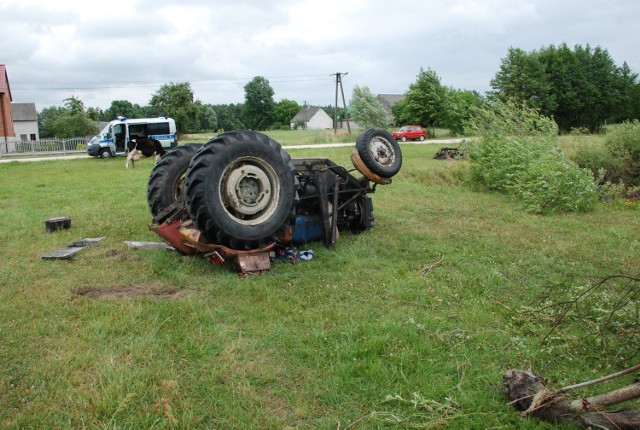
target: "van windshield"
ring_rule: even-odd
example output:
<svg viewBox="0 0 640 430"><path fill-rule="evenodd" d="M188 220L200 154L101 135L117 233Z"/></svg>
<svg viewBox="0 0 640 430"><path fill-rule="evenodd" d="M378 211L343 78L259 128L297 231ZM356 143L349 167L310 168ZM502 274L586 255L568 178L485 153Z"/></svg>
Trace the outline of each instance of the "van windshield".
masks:
<svg viewBox="0 0 640 430"><path fill-rule="evenodd" d="M111 136L110 135L109 131L110 125L108 125L100 132L100 136L103 138L107 138Z"/></svg>

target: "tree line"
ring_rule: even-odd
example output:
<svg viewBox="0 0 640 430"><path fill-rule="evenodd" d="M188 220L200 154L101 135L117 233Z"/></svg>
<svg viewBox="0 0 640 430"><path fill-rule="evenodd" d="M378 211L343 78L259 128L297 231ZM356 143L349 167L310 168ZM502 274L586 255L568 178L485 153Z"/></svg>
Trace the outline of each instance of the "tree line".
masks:
<svg viewBox="0 0 640 430"><path fill-rule="evenodd" d="M640 85L637 74L632 73L627 63L617 66L605 48L576 45L573 49L564 44L557 47L553 45L529 52L516 48L510 48L500 64L500 68L490 83L492 90L483 96L473 91L461 90L443 86L439 77L434 70L421 70L415 83L411 84L404 100L393 107L395 118L402 123L417 123L429 127L433 126L450 129L454 133L464 133L474 106L494 105L498 102L514 101L537 110L540 114L554 119L562 133L581 128L594 132L607 123L616 123L640 118Z"/></svg>
<svg viewBox="0 0 640 430"><path fill-rule="evenodd" d="M276 102L273 99L274 92L266 78L258 76L245 86L245 102L234 104L206 104L196 99L189 82L164 84L151 98L148 105L142 106L123 100L114 100L106 110L91 107L85 108L84 103L75 95L64 100L61 107L55 106L44 108L38 115L39 128L41 137L69 137L91 135L99 132L97 122L107 122L115 119L119 116L130 118L140 118L166 115L175 119L179 133L213 132L219 130L249 129L264 130L268 128L289 127L289 120L302 108L297 102L286 99Z"/></svg>
<svg viewBox="0 0 640 430"><path fill-rule="evenodd" d="M499 70L491 83L493 90L489 95L493 99L510 99L523 101L546 116L554 118L560 129L566 131L576 128L585 128L593 131L608 123L614 123L640 118L640 87L637 74L632 73L627 63L617 66L605 48L576 45L572 50L565 43L557 47L553 45L529 52L516 48L509 49L506 57L502 59Z"/></svg>
<svg viewBox="0 0 640 430"><path fill-rule="evenodd" d="M347 116L363 127L388 127L406 124L419 124L425 127L449 129L452 134L463 134L475 107L494 104L500 101L512 100L537 110L543 115L553 118L562 132L577 128L593 131L608 123L640 118L640 85L637 74L632 73L626 62L621 66L616 65L605 48L576 45L573 49L564 44L557 47L553 45L529 52L516 48L510 48L500 64L499 70L490 83L492 90L483 95L473 91L444 86L438 74L432 69L420 69L415 82L410 85L403 99L392 107L393 119L391 124L381 104L366 86L355 86L348 108L336 110L334 106L321 106L332 119L343 119ZM64 100L64 106L44 108L38 115L41 137L69 137L96 134L98 121L110 121L120 116L132 118L166 115L175 118L179 133L211 132L221 130L246 129L263 130L290 127L290 121L303 106L294 100L284 99L275 103L273 90L267 78L257 76L245 85L245 98L243 103L231 104L206 104L195 98L189 82L164 84L151 98L148 105L142 106L123 100L114 100L106 110L85 107L81 100L74 96Z"/></svg>

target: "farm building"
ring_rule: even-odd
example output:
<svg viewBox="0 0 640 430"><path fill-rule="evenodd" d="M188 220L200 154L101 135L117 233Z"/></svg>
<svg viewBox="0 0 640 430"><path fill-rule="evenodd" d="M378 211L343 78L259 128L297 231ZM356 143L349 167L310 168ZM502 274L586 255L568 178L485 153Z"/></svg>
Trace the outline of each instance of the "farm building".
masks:
<svg viewBox="0 0 640 430"><path fill-rule="evenodd" d="M37 113L35 103L12 103L11 106L13 118L13 124L15 136L20 138L21 141L25 141L29 140L32 141L39 140L38 123Z"/></svg>
<svg viewBox="0 0 640 430"><path fill-rule="evenodd" d="M333 120L322 108L312 107L305 107L298 112L290 121L291 129L300 128L312 130L325 129L329 129L333 128Z"/></svg>

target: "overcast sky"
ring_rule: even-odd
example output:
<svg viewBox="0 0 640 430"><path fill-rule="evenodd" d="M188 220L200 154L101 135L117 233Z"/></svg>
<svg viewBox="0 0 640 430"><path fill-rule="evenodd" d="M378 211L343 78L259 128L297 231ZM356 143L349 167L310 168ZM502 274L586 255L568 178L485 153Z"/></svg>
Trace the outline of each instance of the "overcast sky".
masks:
<svg viewBox="0 0 640 430"><path fill-rule="evenodd" d="M83 0L0 0L0 64L6 64L13 102L35 102L38 110L53 105L62 105L65 98L77 95L87 107L108 108L113 100L125 100L145 106L163 83L190 82L196 98L206 104L239 103L244 101L244 85L255 76L266 76L274 90L276 102L284 98L314 105L332 105L335 100L335 72L348 73L343 79L346 102L351 98L353 85L368 86L372 93L403 94L414 81L421 68L435 70L445 86L486 92L510 46L529 51L561 43L597 46L607 49L617 66L626 61L634 72L640 72L640 0L331 0L132 0L112 2Z"/></svg>

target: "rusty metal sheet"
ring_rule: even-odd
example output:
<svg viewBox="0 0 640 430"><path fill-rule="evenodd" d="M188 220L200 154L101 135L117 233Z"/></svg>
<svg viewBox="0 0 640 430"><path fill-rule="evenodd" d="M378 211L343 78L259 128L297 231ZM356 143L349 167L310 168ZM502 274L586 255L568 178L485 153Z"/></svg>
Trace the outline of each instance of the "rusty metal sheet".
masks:
<svg viewBox="0 0 640 430"><path fill-rule="evenodd" d="M269 256L269 252L261 252L263 253L245 254L240 254L233 258L233 264L236 271L243 273L255 272L259 271L270 270L271 264Z"/></svg>
<svg viewBox="0 0 640 430"><path fill-rule="evenodd" d="M174 247L164 242L155 242L133 241L125 241L125 244L129 247L136 250L153 249L161 249L174 250Z"/></svg>
<svg viewBox="0 0 640 430"><path fill-rule="evenodd" d="M105 237L101 237L97 238L86 238L81 241L74 243L51 252L42 256L42 259L47 260L64 260L72 258L74 255L86 247L92 245L101 241L105 239Z"/></svg>

